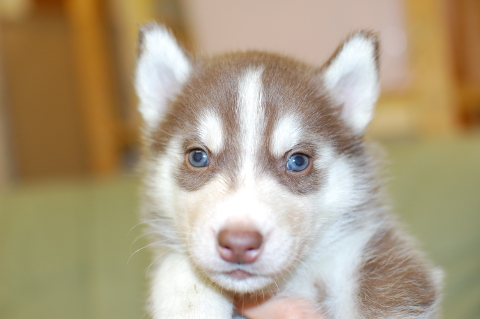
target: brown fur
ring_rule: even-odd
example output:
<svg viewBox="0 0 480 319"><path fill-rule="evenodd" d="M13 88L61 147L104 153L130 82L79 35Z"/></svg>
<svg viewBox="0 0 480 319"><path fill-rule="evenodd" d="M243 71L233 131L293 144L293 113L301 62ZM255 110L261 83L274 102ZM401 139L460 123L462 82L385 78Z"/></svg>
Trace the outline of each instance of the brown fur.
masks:
<svg viewBox="0 0 480 319"><path fill-rule="evenodd" d="M437 290L433 283L430 267L425 264L417 253L412 251L409 245L394 231L390 229L381 232L371 240L366 250L367 258L361 270L359 296L361 303L361 310L365 318L378 318L383 317L387 314L394 315L401 312L403 318L414 318L433 308L439 298Z"/></svg>

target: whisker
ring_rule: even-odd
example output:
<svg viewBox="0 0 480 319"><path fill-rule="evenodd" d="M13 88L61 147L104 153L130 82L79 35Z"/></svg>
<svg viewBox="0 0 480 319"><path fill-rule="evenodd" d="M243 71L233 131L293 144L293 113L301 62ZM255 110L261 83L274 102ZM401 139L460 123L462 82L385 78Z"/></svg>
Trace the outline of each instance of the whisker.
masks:
<svg viewBox="0 0 480 319"><path fill-rule="evenodd" d="M140 222L135 225L129 230L128 234L130 234L136 227L153 222L158 221L162 221L167 219L165 218L159 218L157 219L153 219Z"/></svg>
<svg viewBox="0 0 480 319"><path fill-rule="evenodd" d="M149 265L145 271L146 278L148 279L148 275L150 271L151 266L155 263L165 255L173 250L174 249L169 249L167 250L155 258Z"/></svg>
<svg viewBox="0 0 480 319"><path fill-rule="evenodd" d="M132 243L130 247L130 251L131 250L133 245L140 239L143 237L147 236L154 233L158 233L155 231L152 231L145 233L136 237Z"/></svg>
<svg viewBox="0 0 480 319"><path fill-rule="evenodd" d="M157 244L160 244L166 241L156 241L154 242L153 242L138 249L134 252L132 253L127 262L127 266L128 265L132 257L138 252L142 250L144 250L144 249Z"/></svg>

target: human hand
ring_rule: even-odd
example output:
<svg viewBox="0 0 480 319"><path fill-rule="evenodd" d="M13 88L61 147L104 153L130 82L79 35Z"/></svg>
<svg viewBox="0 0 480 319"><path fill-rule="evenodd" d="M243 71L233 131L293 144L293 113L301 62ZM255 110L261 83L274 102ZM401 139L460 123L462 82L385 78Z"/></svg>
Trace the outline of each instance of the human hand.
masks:
<svg viewBox="0 0 480 319"><path fill-rule="evenodd" d="M316 308L312 304L305 300L300 298L275 297L264 300L258 300L256 299L252 301L242 299L242 300L236 303L238 313L250 319L325 319L325 317L316 311Z"/></svg>

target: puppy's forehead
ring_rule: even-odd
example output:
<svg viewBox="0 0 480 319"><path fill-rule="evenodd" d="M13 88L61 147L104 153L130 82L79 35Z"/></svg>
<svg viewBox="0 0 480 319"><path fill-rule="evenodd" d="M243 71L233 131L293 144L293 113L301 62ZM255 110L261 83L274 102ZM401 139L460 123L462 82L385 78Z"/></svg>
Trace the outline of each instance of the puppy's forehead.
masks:
<svg viewBox="0 0 480 319"><path fill-rule="evenodd" d="M319 111L322 104L326 104L327 98L322 94L321 83L318 76L318 70L288 58L272 54L256 52L230 54L198 63L194 71L172 109L177 115L185 118L185 122L189 122L193 119L201 119L206 109L212 114L218 115L226 128L238 129L245 113L240 112L248 107L253 115L253 109L261 107L265 115L263 124L269 127L270 121L278 121L282 116L294 113L302 117L309 117ZM252 92L248 88L261 91L262 99L261 103L251 102L243 103L242 99Z"/></svg>
<svg viewBox="0 0 480 319"><path fill-rule="evenodd" d="M259 52L240 52L200 61L196 64L190 77L179 94L172 103L165 119L156 134L157 145L161 148L167 145L171 136L180 135L186 138L196 139L214 152L218 152L228 147L239 150L241 149L232 145L240 143L239 136L245 133L245 124L247 119L255 119L248 124L257 131L255 139L264 144L274 155L278 156L291 145L299 142L305 136L321 135L327 139L333 136L337 145L342 145L338 140L338 132L346 131L324 90L319 74L319 70L289 58L274 54ZM277 140L270 141L271 137ZM285 129L279 127L283 125Z"/></svg>

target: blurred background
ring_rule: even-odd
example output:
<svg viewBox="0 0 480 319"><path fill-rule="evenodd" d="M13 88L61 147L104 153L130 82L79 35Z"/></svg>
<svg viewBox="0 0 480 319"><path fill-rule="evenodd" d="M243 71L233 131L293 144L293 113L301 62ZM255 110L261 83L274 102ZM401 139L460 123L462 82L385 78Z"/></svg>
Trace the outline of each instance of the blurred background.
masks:
<svg viewBox="0 0 480 319"><path fill-rule="evenodd" d="M136 210L138 181L134 168L137 159L139 119L132 84L137 48L137 31L142 22L160 21L171 28L185 48L202 55L241 49L263 49L284 53L320 66L348 34L359 28L375 30L381 38L381 71L382 91L376 115L368 134L385 147L387 172L394 177L388 182L394 209L432 259L446 271L444 318L480 318L480 0L296 0L231 1L219 0L0 0L0 318L143 318L150 258L143 239Z"/></svg>

